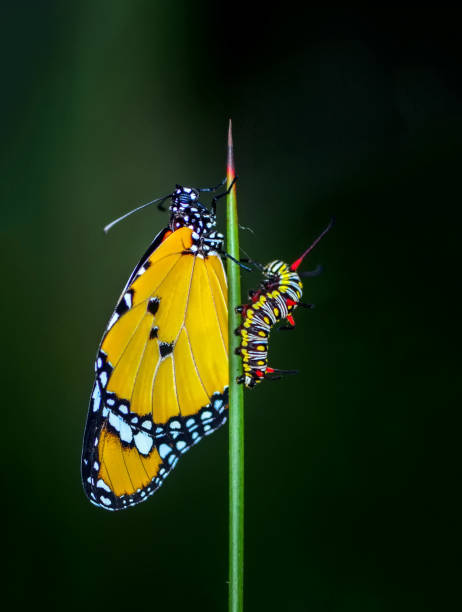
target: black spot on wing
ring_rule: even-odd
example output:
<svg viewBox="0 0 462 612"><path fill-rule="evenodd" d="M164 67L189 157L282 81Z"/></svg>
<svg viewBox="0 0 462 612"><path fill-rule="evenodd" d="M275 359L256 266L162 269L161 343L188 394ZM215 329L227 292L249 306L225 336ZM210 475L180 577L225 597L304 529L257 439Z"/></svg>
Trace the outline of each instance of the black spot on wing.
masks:
<svg viewBox="0 0 462 612"><path fill-rule="evenodd" d="M174 344L172 341L171 343L161 342L159 345L160 355L162 359L172 353Z"/></svg>
<svg viewBox="0 0 462 612"><path fill-rule="evenodd" d="M148 303L147 310L150 314L154 315L157 313L159 306L159 299L156 297L150 299Z"/></svg>
<svg viewBox="0 0 462 612"><path fill-rule="evenodd" d="M157 338L158 334L158 327L153 327L150 332L149 338L152 339Z"/></svg>

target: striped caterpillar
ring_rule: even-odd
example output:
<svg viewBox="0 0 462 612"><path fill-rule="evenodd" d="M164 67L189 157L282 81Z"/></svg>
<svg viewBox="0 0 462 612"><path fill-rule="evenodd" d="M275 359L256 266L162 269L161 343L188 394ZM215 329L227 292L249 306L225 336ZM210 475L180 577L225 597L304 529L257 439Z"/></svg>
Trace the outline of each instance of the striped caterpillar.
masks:
<svg viewBox="0 0 462 612"><path fill-rule="evenodd" d="M243 364L243 375L237 378L237 382L245 384L250 389L266 378L277 379L283 374L292 374L296 371L274 369L268 366L268 342L271 328L281 320L286 320L288 325L279 329L292 329L296 327L292 312L298 307L313 308L313 304L306 304L300 301L302 296L303 286L297 270L305 257L316 245L332 226L332 220L329 225L301 256L290 265L280 260L272 261L262 268L262 273L264 278L258 290L249 292L250 303L237 307L236 311L242 315L242 324L235 330L235 334L241 336L240 346L236 349L236 353L241 355ZM302 276L312 276L313 273L302 273Z"/></svg>

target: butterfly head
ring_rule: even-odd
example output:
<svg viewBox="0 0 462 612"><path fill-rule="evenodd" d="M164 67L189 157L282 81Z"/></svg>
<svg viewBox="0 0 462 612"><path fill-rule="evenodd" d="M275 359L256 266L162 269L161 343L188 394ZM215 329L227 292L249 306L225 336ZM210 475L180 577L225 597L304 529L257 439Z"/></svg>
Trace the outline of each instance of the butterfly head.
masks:
<svg viewBox="0 0 462 612"><path fill-rule="evenodd" d="M199 204L201 206L203 205L198 202L199 197L199 191L194 188L183 186L177 184L175 189L171 195L172 205L190 205Z"/></svg>
<svg viewBox="0 0 462 612"><path fill-rule="evenodd" d="M215 227L216 223L215 215L199 202L199 191L193 188L177 185L171 196L170 212L171 216L170 221L170 229L174 231L182 227L188 227L198 234L201 235L208 232Z"/></svg>

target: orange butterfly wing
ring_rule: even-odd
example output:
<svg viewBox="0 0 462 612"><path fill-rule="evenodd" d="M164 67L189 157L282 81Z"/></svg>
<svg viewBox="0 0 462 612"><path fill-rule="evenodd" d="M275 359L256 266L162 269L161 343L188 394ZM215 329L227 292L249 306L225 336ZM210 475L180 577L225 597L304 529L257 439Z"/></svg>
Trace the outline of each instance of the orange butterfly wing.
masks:
<svg viewBox="0 0 462 612"><path fill-rule="evenodd" d="M215 255L206 257L188 252L192 244L190 228L182 228L172 233L164 230L155 240L145 260L134 271L121 297L103 338L96 362L96 378L91 398L85 433L82 461L82 477L86 494L93 503L109 510L121 509L143 501L158 489L181 455L204 436L214 431L225 422L228 399L228 371L227 284L221 259Z"/></svg>

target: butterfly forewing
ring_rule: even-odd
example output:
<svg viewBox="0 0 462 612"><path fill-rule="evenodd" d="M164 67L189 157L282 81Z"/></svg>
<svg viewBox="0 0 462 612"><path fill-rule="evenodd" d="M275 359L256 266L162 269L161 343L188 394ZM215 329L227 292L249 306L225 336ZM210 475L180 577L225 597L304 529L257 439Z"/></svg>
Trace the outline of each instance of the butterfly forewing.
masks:
<svg viewBox="0 0 462 612"><path fill-rule="evenodd" d="M96 362L96 375L85 433L82 470L85 491L92 502L105 508L115 510L143 501L159 487L182 453L225 422L228 392L227 323L227 284L221 259L215 254L205 256L191 253L192 230L184 227L176 231L160 233L158 243L138 265L121 297L103 338Z"/></svg>

